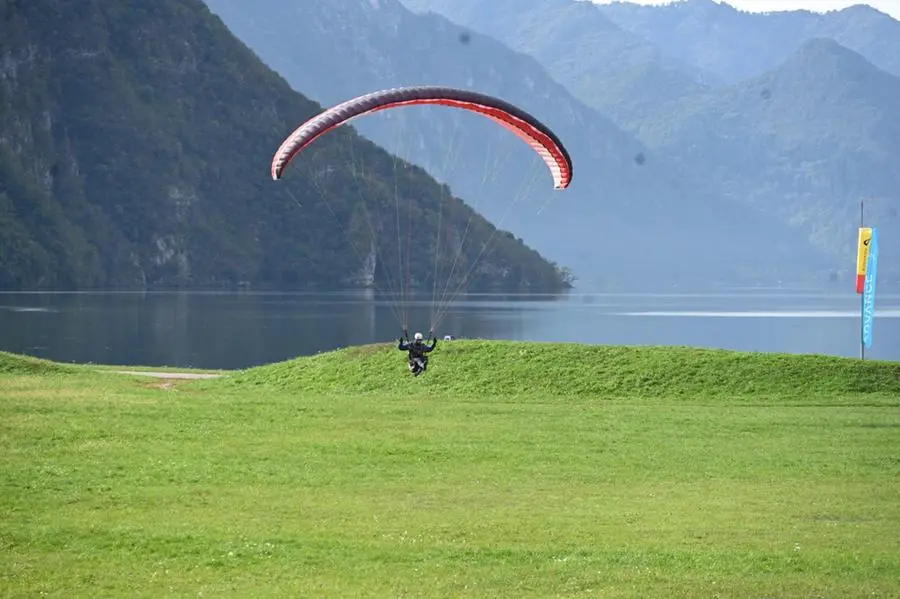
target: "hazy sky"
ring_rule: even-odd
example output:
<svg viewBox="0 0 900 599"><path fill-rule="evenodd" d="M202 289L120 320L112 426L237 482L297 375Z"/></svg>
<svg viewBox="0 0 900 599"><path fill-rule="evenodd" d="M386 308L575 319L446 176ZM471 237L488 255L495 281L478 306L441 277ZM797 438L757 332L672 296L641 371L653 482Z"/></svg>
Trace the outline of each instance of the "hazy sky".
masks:
<svg viewBox="0 0 900 599"><path fill-rule="evenodd" d="M866 4L892 16L896 19L900 19L900 0L754 0L725 0L731 5L742 10L756 12L783 10L797 10L802 9L820 12L839 9L856 4ZM666 4L673 0L625 0L642 4ZM608 3L613 0L592 0L598 3Z"/></svg>

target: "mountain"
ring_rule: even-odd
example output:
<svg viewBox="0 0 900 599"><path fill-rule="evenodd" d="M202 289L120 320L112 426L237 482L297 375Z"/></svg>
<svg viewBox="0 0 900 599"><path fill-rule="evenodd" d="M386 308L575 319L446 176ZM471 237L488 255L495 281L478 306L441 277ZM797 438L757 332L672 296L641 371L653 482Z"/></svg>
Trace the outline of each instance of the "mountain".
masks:
<svg viewBox="0 0 900 599"><path fill-rule="evenodd" d="M842 118L836 115L857 102L894 112L889 101L883 106L876 101L887 78L864 89L855 84L858 73L872 67L867 64L837 66L825 43L816 39L782 67L796 72L802 84L778 92L778 97L762 103L762 95L774 95L764 78L750 83L748 96L741 85L723 88L717 77L704 78L705 85L696 84L677 54L666 64L657 47L670 49L688 25L683 21L667 36L651 37L653 44L630 32L625 33L604 16L610 11L635 12L667 23L660 14L692 14L697 26L684 39L700 48L722 36L723 51L709 56L723 64L705 63L688 54L681 56L699 68L712 70L723 76L733 72L754 72L761 63L782 63L788 48L795 48L797 31L820 31L857 42L888 65L900 54L889 50L900 37L868 35L873 31L886 31L897 23L877 11L860 6L824 15L802 12L758 15L739 12L727 5L691 0L658 8L629 5L607 7L576 0L490 0L402 0L417 11L432 10L495 37L537 58L565 85L627 127L659 155L676 159L678 172L697 189L764 209L832 255L842 271L857 236L846 226L857 222L859 194L883 197L885 175L868 176L868 164L883 164L883 156L864 156L859 151L867 142L852 143L853 135L869 134L868 128L853 132L849 125L836 135L846 135L845 143L826 145L827 161L821 157L820 133L828 130L830 120L865 123L869 115L849 110ZM833 173L823 172L807 179L790 175L798 157L818 161L812 168L824 171L826 164L842 163ZM871 201L870 215L890 219L889 202ZM816 96L831 87L843 91L820 108ZM675 65L667 71L633 64L643 56L661 57L643 64ZM755 34L740 36L734 28L741 24L759 26ZM582 84L593 73L602 90L591 92ZM768 155L771 170L753 169ZM844 207L838 210L823 199L827 197ZM889 125L875 135L893 131ZM765 124L775 116L777 125ZM771 34L778 43L766 41Z"/></svg>
<svg viewBox="0 0 900 599"><path fill-rule="evenodd" d="M4 289L245 285L277 287L337 286L364 279L384 284L389 261L378 261L371 250L383 245L388 256L398 255L391 231L394 204L414 197L419 226L409 231L409 242L417 248L409 279L428 285L435 248L428 226L440 218L454 236L466 230L474 244L462 251L472 259L492 236L497 241L470 282L476 288L559 290L563 285L557 269L509 234L493 235L493 228L419 168L400 162L347 127L319 140L282 182L272 182L267 169L276 146L298 123L320 111L322 107L294 91L239 41L198 0L160 0L128 4L115 0L28 0L1 0L0 5L0 225L0 286ZM366 172L333 168L339 155L352 151Z"/></svg>
<svg viewBox="0 0 900 599"><path fill-rule="evenodd" d="M418 12L436 12L457 23L498 39L513 49L534 57L561 83L584 103L597 109L623 128L631 129L649 112L667 102L720 82L715 76L666 55L651 43L615 24L593 3L575 0L402 0L405 5Z"/></svg>
<svg viewBox="0 0 900 599"><path fill-rule="evenodd" d="M874 65L896 76L900 76L900 22L868 5L857 5L838 11L815 13L808 11L778 11L767 13L747 13L715 0L681 0L658 6L648 6L625 2L597 5L601 12L621 27L656 45L666 54L715 75L730 84L759 74L776 67L806 42L815 38L830 38L865 57Z"/></svg>
<svg viewBox="0 0 900 599"><path fill-rule="evenodd" d="M882 268L896 280L900 261L900 248L890 241L898 232L900 200L900 90L900 79L871 65L863 56L828 39L814 39L805 44L779 67L748 81L682 100L643 124L639 136L657 152L672 156L695 177L715 179L721 193L737 202L745 202L775 214L807 233L815 244L844 258L846 270L853 269L860 199L866 198L867 221L882 228L882 251L892 258L884 258Z"/></svg>
<svg viewBox="0 0 900 599"><path fill-rule="evenodd" d="M662 155L656 155L605 117L576 99L533 58L511 50L494 39L457 25L437 14L416 15L396 0L259 1L206 0L234 33L296 88L327 105L378 89L399 86L433 84L472 89L511 101L547 124L565 143L574 161L574 182L565 192L546 191L551 183L530 148L490 121L442 108L395 110L354 121L362 134L428 170L493 221L499 222L552 260L572 268L583 284L630 288L696 284L733 284L784 277L817 276L822 264L817 253L801 239L792 238L775 220L746 207L722 203L693 182L685 182ZM489 200L517 195L521 189L527 198L507 215Z"/></svg>

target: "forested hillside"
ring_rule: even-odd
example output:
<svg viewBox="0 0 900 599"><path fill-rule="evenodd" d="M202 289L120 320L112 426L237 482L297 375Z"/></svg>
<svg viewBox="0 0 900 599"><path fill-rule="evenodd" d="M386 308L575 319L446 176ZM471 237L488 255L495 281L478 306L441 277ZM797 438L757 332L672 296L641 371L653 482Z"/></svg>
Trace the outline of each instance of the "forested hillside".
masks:
<svg viewBox="0 0 900 599"><path fill-rule="evenodd" d="M388 263L380 255L397 256L393 206L415 200L416 226L410 228L408 245L417 247L410 277L415 284L428 285L434 272L437 218L450 238L465 229L471 243L460 250L470 263L490 239L493 242L469 280L473 288L555 290L564 284L556 268L509 234L491 236L492 228L422 170L397 160L347 127L319 140L282 182L271 181L268 162L283 137L322 107L294 91L227 30L199 0L159 0L131 3L114 0L2 0L0 19L0 289L49 288L196 286L310 287L383 280ZM456 255L445 249L438 258L450 263ZM343 157L353 152L355 168L347 168Z"/></svg>

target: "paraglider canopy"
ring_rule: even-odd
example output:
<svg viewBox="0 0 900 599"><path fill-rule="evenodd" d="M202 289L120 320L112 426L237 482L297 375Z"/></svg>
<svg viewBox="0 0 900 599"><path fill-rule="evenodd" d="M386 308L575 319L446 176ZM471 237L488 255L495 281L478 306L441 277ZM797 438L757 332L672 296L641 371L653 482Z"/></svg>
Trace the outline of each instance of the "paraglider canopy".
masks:
<svg viewBox="0 0 900 599"><path fill-rule="evenodd" d="M327 109L304 123L285 139L274 155L271 165L271 173L274 180L280 179L286 167L296 155L325 133L363 115L391 108L416 105L441 105L459 108L481 114L504 126L529 144L543 160L550 171L556 189L566 189L572 180L572 163L569 154L558 138L548 127L526 112L503 100L482 93L445 87L420 86L389 89L375 92L357 97Z"/></svg>

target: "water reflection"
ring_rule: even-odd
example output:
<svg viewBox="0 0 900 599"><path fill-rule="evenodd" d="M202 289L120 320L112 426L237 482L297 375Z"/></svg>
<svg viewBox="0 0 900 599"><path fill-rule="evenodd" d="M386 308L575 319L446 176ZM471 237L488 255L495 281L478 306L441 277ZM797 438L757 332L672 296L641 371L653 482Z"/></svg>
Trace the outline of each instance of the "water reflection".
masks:
<svg viewBox="0 0 900 599"><path fill-rule="evenodd" d="M0 293L0 348L63 361L229 368L247 367L346 346L396 339L402 329L389 300L370 291L331 293L171 293L149 292L119 293ZM859 350L859 296L814 293L736 292L711 294L569 294L558 296L469 296L450 307L435 333L466 337L641 345L686 345L758 351L775 351L856 356ZM873 358L900 360L900 295L882 294L876 310L875 346L866 354ZM433 308L429 298L413 298L408 315L409 332L428 332Z"/></svg>

